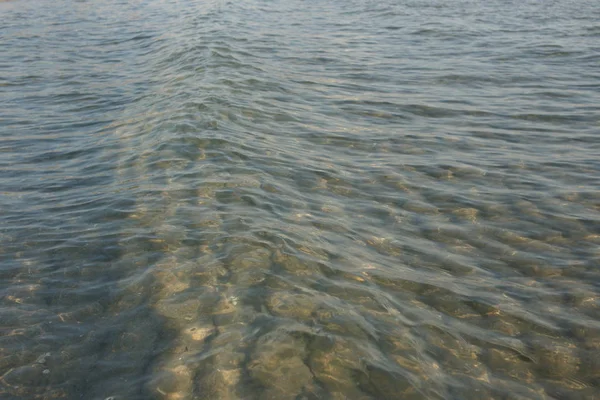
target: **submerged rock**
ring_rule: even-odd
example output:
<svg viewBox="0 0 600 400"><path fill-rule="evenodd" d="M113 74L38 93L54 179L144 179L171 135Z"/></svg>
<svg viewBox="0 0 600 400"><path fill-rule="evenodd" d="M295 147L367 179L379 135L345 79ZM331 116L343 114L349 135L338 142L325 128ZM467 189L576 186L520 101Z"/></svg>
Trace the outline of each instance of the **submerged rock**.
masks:
<svg viewBox="0 0 600 400"><path fill-rule="evenodd" d="M535 351L535 354L538 358L538 367L541 372L551 377L559 378L562 377L570 377L576 375L579 370L580 361L573 348L568 347L561 345L549 344L551 345L540 348Z"/></svg>
<svg viewBox="0 0 600 400"><path fill-rule="evenodd" d="M268 269L271 265L271 252L264 248L259 247L238 254L233 258L229 264L229 268L233 271L236 272L247 269Z"/></svg>
<svg viewBox="0 0 600 400"><path fill-rule="evenodd" d="M237 391L237 387L241 379L242 373L241 369L216 369L199 379L196 386L197 398L204 400L222 399L223 400L236 400L243 397Z"/></svg>
<svg viewBox="0 0 600 400"><path fill-rule="evenodd" d="M365 373L358 374L357 379L361 388L369 393L373 394L377 400L415 399L422 399L423 395L417 391L408 378L396 372L373 366L368 366Z"/></svg>
<svg viewBox="0 0 600 400"><path fill-rule="evenodd" d="M362 367L362 361L367 355L355 343L345 339L338 338L330 337L318 337L313 340L310 346L309 365L319 384L324 387L333 399L370 399L372 398L360 390L356 382L356 376L361 373Z"/></svg>
<svg viewBox="0 0 600 400"><path fill-rule="evenodd" d="M255 349L247 366L250 376L265 388L262 398L277 399L295 399L306 388L310 387L314 376L304 361L306 354L305 344L300 340L280 331L273 331L261 337L256 344Z"/></svg>
<svg viewBox="0 0 600 400"><path fill-rule="evenodd" d="M311 315L313 311L317 306L314 296L310 296L307 294L278 291L271 294L267 301L267 307L271 313L277 316L295 319L301 321L307 321L311 319Z"/></svg>

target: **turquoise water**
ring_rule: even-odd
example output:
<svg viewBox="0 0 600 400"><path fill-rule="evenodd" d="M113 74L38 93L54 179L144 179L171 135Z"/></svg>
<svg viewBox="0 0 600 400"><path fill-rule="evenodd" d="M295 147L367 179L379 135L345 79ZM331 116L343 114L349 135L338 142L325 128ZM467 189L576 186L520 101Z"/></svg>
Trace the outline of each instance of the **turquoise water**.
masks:
<svg viewBox="0 0 600 400"><path fill-rule="evenodd" d="M600 10L596 1L504 1L364 0L118 1L0 1L0 399L18 399L598 399L600 391Z"/></svg>

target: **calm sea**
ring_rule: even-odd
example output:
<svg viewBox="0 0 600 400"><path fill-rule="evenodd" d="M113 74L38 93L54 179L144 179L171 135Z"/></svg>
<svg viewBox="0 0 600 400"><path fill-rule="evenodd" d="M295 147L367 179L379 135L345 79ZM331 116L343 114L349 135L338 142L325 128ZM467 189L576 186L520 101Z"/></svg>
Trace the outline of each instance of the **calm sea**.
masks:
<svg viewBox="0 0 600 400"><path fill-rule="evenodd" d="M0 2L0 397L4 400L57 399L114 400L202 400L600 399L600 6L597 0L326 0L87 0L16 0Z"/></svg>

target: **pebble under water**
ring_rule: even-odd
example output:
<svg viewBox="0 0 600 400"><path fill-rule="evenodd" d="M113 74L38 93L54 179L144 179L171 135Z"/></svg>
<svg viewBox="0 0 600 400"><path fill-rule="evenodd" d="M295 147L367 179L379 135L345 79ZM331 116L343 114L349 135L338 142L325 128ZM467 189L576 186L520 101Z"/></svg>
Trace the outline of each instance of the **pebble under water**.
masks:
<svg viewBox="0 0 600 400"><path fill-rule="evenodd" d="M170 400L465 399L600 399L600 8L596 1L354 0L130 0L13 0L0 3L0 399Z"/></svg>

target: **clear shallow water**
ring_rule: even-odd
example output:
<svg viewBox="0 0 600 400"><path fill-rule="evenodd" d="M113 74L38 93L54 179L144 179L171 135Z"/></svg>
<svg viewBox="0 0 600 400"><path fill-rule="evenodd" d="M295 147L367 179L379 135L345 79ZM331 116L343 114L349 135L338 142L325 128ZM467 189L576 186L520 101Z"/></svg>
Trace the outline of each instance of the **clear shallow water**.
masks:
<svg viewBox="0 0 600 400"><path fill-rule="evenodd" d="M600 45L600 10L594 1L513 2L499 1L186 1L25 1L0 2L0 398L16 399L596 399L600 388Z"/></svg>

